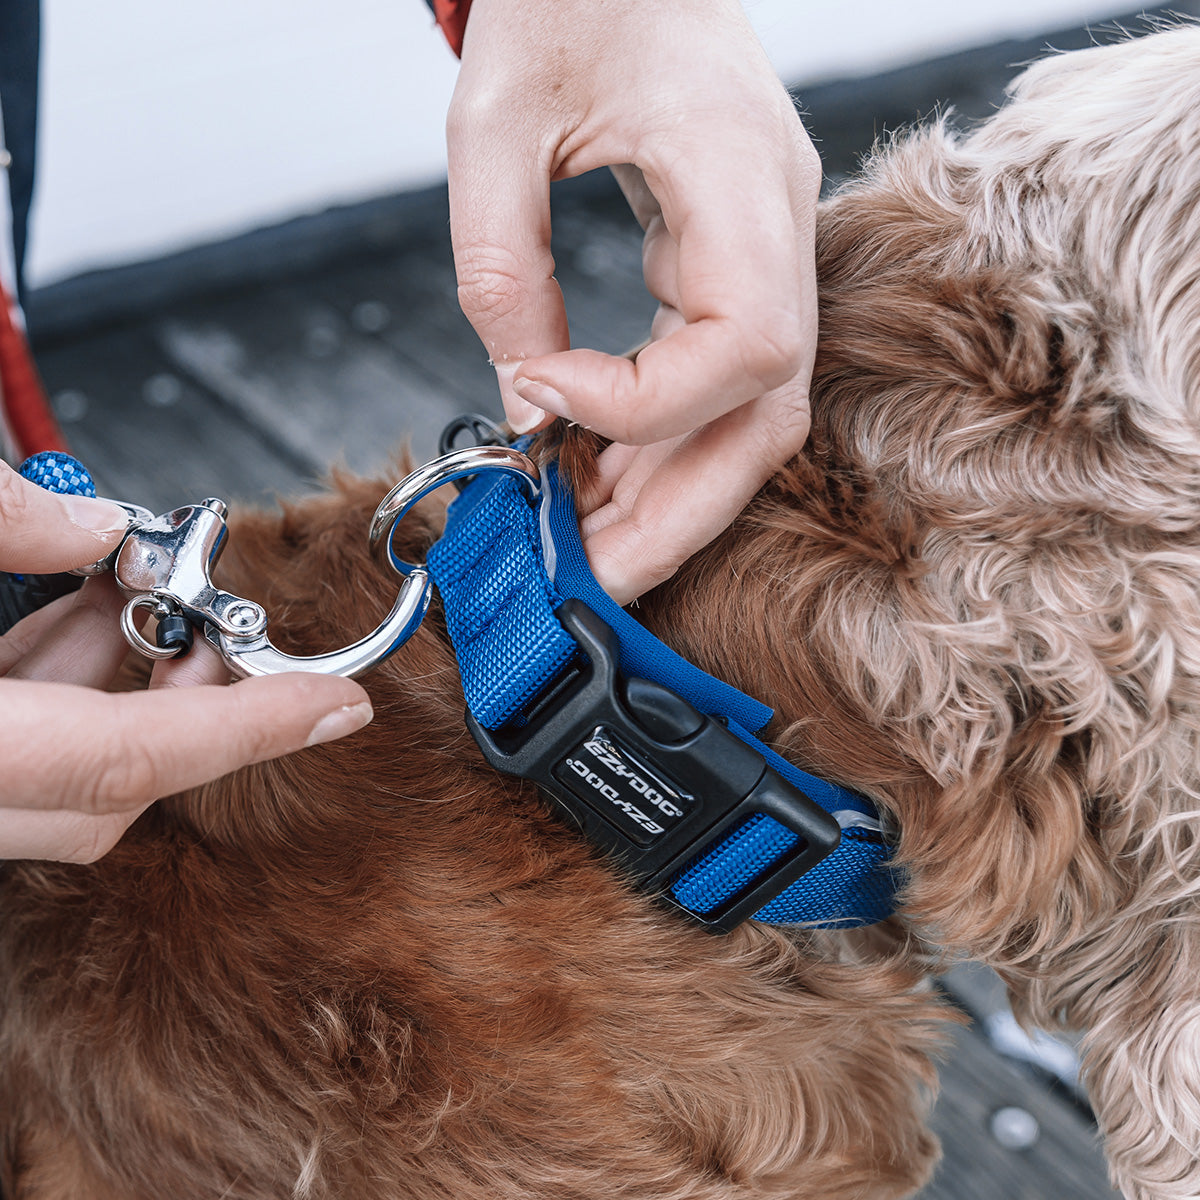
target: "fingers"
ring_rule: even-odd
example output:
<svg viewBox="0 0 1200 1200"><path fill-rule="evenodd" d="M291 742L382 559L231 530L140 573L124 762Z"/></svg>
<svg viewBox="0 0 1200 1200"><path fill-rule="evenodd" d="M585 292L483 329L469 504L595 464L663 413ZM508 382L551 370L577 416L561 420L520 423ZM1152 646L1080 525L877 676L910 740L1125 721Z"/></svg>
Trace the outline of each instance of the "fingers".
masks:
<svg viewBox="0 0 1200 1200"><path fill-rule="evenodd" d="M525 130L519 117L508 120L486 107L491 93L477 95L466 72L460 79L448 122L448 171L451 229L458 283L458 300L495 365L506 414L515 432L528 432L552 419L520 398L512 388L513 373L523 359L564 350L569 346L566 316L550 250L549 147L539 153L537 137Z"/></svg>
<svg viewBox="0 0 1200 1200"><path fill-rule="evenodd" d="M667 228L662 216L658 214L647 223L643 246L643 272L647 288L655 298L678 311L682 303L679 282L679 263L678 245Z"/></svg>
<svg viewBox="0 0 1200 1200"><path fill-rule="evenodd" d="M661 215L661 208L646 182L643 172L634 164L614 164L610 169L628 204L635 218L644 230L655 216Z"/></svg>
<svg viewBox="0 0 1200 1200"><path fill-rule="evenodd" d="M36 610L22 619L6 633L0 636L0 676L6 675L14 665L31 652L36 646L71 610L77 599L77 594L71 593L58 598L42 608Z"/></svg>
<svg viewBox="0 0 1200 1200"><path fill-rule="evenodd" d="M600 585L622 606L669 578L683 563L727 527L775 470L802 447L810 427L806 391L800 383L794 382L689 436L639 449L614 444L601 455L599 491L610 499L583 519L581 529L589 562Z"/></svg>
<svg viewBox="0 0 1200 1200"><path fill-rule="evenodd" d="M811 227L797 226L791 190L780 180L759 190L753 215L747 212L742 179L757 177L753 162L730 162L727 152L719 162L689 160L677 167L675 178L651 181L662 202L663 216L648 221L647 281L655 295L680 313L684 322L641 352L636 362L583 349L526 361L515 375L514 388L524 399L541 409L586 425L614 441L644 445L673 437L711 421L810 370L815 346L815 286L811 268ZM814 171L807 185L815 192L820 176ZM702 208L689 197L703 196Z"/></svg>
<svg viewBox="0 0 1200 1200"><path fill-rule="evenodd" d="M6 749L4 803L15 808L66 810L96 815L137 810L155 799L211 780L237 768L351 733L371 719L371 707L362 688L347 679L298 673L246 680L231 686L171 688L115 695L54 683L0 680L0 712L5 725Z"/></svg>
<svg viewBox="0 0 1200 1200"><path fill-rule="evenodd" d="M52 493L24 479L4 463L0 463L0 570L40 573L66 571L101 559L114 549L127 526L128 518L123 509L108 501Z"/></svg>
<svg viewBox="0 0 1200 1200"><path fill-rule="evenodd" d="M0 639L0 676L15 679L68 683L102 689L111 683L130 651L119 629L120 612L126 601L110 576L88 579L79 592L63 597L26 617ZM150 688L228 684L231 674L217 652L202 638L198 638L190 652L181 658L156 662L150 681Z"/></svg>
<svg viewBox="0 0 1200 1200"><path fill-rule="evenodd" d="M87 580L79 592L55 602L19 623L0 644L0 670L7 678L70 683L96 688L103 688L112 680L129 650L119 628L119 619L124 600L112 579L99 577Z"/></svg>
<svg viewBox="0 0 1200 1200"><path fill-rule="evenodd" d="M97 815L68 810L46 811L15 808L0 808L0 859L45 859L83 863L94 862L113 848L128 828L148 806L143 806L130 811Z"/></svg>
<svg viewBox="0 0 1200 1200"><path fill-rule="evenodd" d="M252 680L227 688L228 672L216 653L200 641L185 659L156 665L150 691L115 695L92 689L107 686L129 651L117 627L122 598L110 579L89 579L78 594L64 597L20 622L0 644L0 719L3 730L4 783L0 793L0 857L91 861L108 851L143 810L157 797L181 791L244 765L345 735L371 720L371 707L359 685L342 678L297 674Z"/></svg>
<svg viewBox="0 0 1200 1200"><path fill-rule="evenodd" d="M148 686L152 689L227 684L232 680L230 670L215 648L203 638L198 636L191 650L184 657L156 662Z"/></svg>

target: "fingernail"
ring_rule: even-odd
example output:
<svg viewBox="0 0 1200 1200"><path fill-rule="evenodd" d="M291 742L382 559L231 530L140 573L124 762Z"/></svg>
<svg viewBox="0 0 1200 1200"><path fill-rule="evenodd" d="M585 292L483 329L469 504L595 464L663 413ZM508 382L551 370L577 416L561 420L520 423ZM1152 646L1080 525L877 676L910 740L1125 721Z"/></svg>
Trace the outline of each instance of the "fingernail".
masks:
<svg viewBox="0 0 1200 1200"><path fill-rule="evenodd" d="M371 704L365 701L354 705L343 706L323 716L312 729L305 744L311 746L341 738L360 729L370 722L373 716L373 710Z"/></svg>
<svg viewBox="0 0 1200 1200"><path fill-rule="evenodd" d="M498 361L494 364L506 418L514 433L521 434L531 431L544 421L545 415L542 411L520 397L514 389L514 374L522 363L522 359Z"/></svg>
<svg viewBox="0 0 1200 1200"><path fill-rule="evenodd" d="M508 422L514 433L523 434L534 429L545 420L546 415L544 411L527 402L514 394L505 402L505 411Z"/></svg>
<svg viewBox="0 0 1200 1200"><path fill-rule="evenodd" d="M541 410L548 410L560 416L567 416L565 396L543 381L526 377L513 379L513 390L525 401Z"/></svg>
<svg viewBox="0 0 1200 1200"><path fill-rule="evenodd" d="M111 534L124 531L128 527L129 518L125 510L108 501L86 497L63 495L61 500L70 521L78 527L98 535Z"/></svg>

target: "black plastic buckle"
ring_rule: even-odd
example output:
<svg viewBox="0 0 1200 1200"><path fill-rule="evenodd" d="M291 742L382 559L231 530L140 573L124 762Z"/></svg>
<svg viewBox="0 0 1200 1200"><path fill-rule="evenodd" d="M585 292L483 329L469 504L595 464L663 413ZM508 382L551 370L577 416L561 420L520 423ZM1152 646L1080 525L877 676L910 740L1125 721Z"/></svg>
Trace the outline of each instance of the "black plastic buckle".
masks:
<svg viewBox="0 0 1200 1200"><path fill-rule="evenodd" d="M460 434L469 433L472 439L468 446L509 446L510 439L500 427L488 417L475 413L465 413L451 420L443 429L439 437L438 455L442 458L459 448ZM475 477L470 476L451 481L457 492L461 493Z"/></svg>
<svg viewBox="0 0 1200 1200"><path fill-rule="evenodd" d="M668 688L646 680L622 678L617 668L617 636L588 606L573 598L558 608L556 618L578 643L583 658L530 705L521 722L494 732L485 729L467 712L467 725L488 761L500 771L533 780L592 842L615 857L640 888L657 893L699 923L715 931L728 931L749 917L829 854L837 846L841 832L835 819L773 769L755 749ZM756 812L769 815L799 836L794 848L717 909L701 915L681 907L666 888L690 861Z"/></svg>

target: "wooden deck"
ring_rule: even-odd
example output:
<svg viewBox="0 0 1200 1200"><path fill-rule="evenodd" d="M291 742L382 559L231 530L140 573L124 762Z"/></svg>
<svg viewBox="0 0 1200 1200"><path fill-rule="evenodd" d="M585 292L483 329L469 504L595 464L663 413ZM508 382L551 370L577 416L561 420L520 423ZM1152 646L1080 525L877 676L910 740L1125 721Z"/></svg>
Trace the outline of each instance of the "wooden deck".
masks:
<svg viewBox="0 0 1200 1200"><path fill-rule="evenodd" d="M456 307L444 190L435 190L294 224L171 260L59 285L33 298L31 315L40 367L74 448L98 476L102 492L162 509L211 494L261 503L311 486L330 464L341 461L358 470L386 470L396 448L409 436L418 458L431 456L442 424L464 410L499 414L494 379L481 347ZM1103 1200L1110 1192L1087 1106L1071 1076L1070 1048L1039 1056L1062 1076L1026 1062L994 976L961 968L948 975L944 987L971 1017L945 1065L935 1123L945 1146L945 1161L924 1200ZM1043 42L1006 44L877 77L807 89L800 96L831 176L843 174L879 134L950 103L966 116L983 115L998 102L1014 66L1035 56ZM605 176L556 187L555 254L576 343L618 351L642 338L654 308L640 286L640 234ZM1086 44L1090 35L1077 30L1049 39L1060 48ZM1197 2L1175 10L1200 12Z"/></svg>

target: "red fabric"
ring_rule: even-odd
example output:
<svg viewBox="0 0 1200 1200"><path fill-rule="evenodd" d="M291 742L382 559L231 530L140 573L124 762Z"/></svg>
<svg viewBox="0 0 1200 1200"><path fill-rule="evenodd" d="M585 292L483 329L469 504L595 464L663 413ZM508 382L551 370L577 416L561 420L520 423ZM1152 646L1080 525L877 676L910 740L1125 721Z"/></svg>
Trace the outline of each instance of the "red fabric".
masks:
<svg viewBox="0 0 1200 1200"><path fill-rule="evenodd" d="M471 0L433 0L433 9L437 23L442 30L451 48L456 55L461 57L463 41Z"/></svg>
<svg viewBox="0 0 1200 1200"><path fill-rule="evenodd" d="M51 412L24 335L13 319L10 299L0 286L0 401L4 408L5 422L15 443L14 447L18 461L34 453L49 450L65 451L67 447L62 432Z"/></svg>

